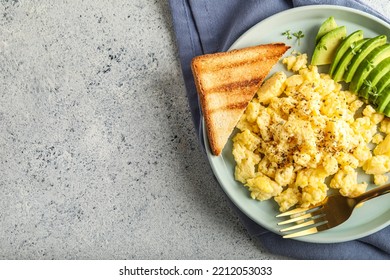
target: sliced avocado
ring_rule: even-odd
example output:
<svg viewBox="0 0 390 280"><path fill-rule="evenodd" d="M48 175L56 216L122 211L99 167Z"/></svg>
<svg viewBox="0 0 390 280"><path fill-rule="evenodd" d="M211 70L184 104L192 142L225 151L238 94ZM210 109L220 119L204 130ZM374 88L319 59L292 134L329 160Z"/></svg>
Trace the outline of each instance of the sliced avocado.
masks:
<svg viewBox="0 0 390 280"><path fill-rule="evenodd" d="M374 103L377 97L378 97L377 90L377 84L381 79L387 73L390 72L390 57L388 57L380 62L377 66L378 67L373 68L367 77L363 82L359 90L359 95L367 98L368 95L368 98L369 102ZM389 74L389 78L387 79L390 79L390 73Z"/></svg>
<svg viewBox="0 0 390 280"><path fill-rule="evenodd" d="M330 67L329 73L332 77L334 71L335 71L338 64L340 60L343 56L344 54L352 44L362 39L363 39L363 31L361 30L357 30L345 38L340 44L337 49L333 60Z"/></svg>
<svg viewBox="0 0 390 280"><path fill-rule="evenodd" d="M390 72L387 72L377 83L375 87L375 91L373 103L374 104L378 105L383 102L384 96L382 96L385 91L383 90L387 87L390 86Z"/></svg>
<svg viewBox="0 0 390 280"><path fill-rule="evenodd" d="M377 67L379 63L390 56L390 44L386 44L373 49L363 60L360 64L355 73L350 83L349 90L358 93L364 81L371 82L366 80L367 77L372 70ZM364 95L359 95L367 99L368 95L363 96Z"/></svg>
<svg viewBox="0 0 390 280"><path fill-rule="evenodd" d="M390 102L389 102L383 112L383 114L389 117L390 115Z"/></svg>
<svg viewBox="0 0 390 280"><path fill-rule="evenodd" d="M353 43L352 43L343 56L340 60L335 70L334 70L332 78L337 82L342 81L345 73L346 72L351 61L353 57L357 54L364 43L365 43L370 39L363 39Z"/></svg>
<svg viewBox="0 0 390 280"><path fill-rule="evenodd" d="M338 27L336 22L333 16L327 18L321 25L315 39L315 43L317 44L322 37L327 33L332 30Z"/></svg>
<svg viewBox="0 0 390 280"><path fill-rule="evenodd" d="M388 86L382 90L384 91L380 93L380 97L377 100L377 109L376 107L377 112L382 113L383 113L386 108L388 105L390 101L390 86Z"/></svg>
<svg viewBox="0 0 390 280"><path fill-rule="evenodd" d="M347 32L345 26L340 26L330 31L323 36L317 44L314 50L312 57L311 64L314 65L323 65L330 64L333 60L337 48L345 37Z"/></svg>
<svg viewBox="0 0 390 280"><path fill-rule="evenodd" d="M387 39L386 35L381 35L370 39L364 43L364 45L360 48L358 53L352 58L350 65L349 65L347 70L344 75L344 79L347 83L351 82L352 79L356 71L360 64L363 60L373 49L386 43Z"/></svg>

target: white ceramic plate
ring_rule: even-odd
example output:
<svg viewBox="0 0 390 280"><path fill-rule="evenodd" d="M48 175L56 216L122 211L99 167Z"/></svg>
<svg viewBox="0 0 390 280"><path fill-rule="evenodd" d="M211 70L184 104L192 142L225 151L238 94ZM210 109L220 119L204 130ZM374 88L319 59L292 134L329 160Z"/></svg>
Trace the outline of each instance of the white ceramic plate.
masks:
<svg viewBox="0 0 390 280"><path fill-rule="evenodd" d="M275 42L284 42L291 46L293 50L307 53L310 59L314 47L313 43L320 24L329 16L333 16L339 26L346 25L348 34L358 29L364 30L364 37L371 37L385 33L390 39L390 25L371 15L357 10L338 6L316 5L296 8L285 11L270 17L255 25L245 33L232 45L230 49L242 48L253 45ZM260 225L269 230L279 234L279 228L275 217L278 212L278 205L272 200L260 202L250 198L248 190L240 183L234 180L234 168L235 164L232 154L232 143L230 138L221 155L217 157L213 156L208 145L207 134L203 128L203 132L208 158L213 170L221 186L233 202L248 216ZM316 234L298 238L298 240L309 242L324 243L334 243L352 240L366 236L379 230L390 224L390 196L386 195L365 203L363 207L356 209L352 217L345 223L335 228ZM298 45L296 39L288 40L282 33L287 30L292 32L303 31L305 36ZM272 70L270 74L286 69L279 63ZM359 180L371 181L367 175L359 174Z"/></svg>

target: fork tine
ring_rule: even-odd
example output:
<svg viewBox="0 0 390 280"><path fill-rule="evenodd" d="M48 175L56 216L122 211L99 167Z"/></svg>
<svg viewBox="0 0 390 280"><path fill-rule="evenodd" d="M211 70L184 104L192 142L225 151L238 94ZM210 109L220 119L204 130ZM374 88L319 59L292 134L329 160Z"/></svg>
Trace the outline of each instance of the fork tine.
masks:
<svg viewBox="0 0 390 280"><path fill-rule="evenodd" d="M305 212L309 210L309 208L295 208L295 209L281 213L275 216L278 217L283 217L291 215L298 214L303 213L301 214L307 213Z"/></svg>
<svg viewBox="0 0 390 280"><path fill-rule="evenodd" d="M292 218L284 221L279 222L278 225L283 225L295 222L297 222L297 223L311 218L314 219L317 217L322 214L321 208L317 210L313 211L309 213L305 214L295 217Z"/></svg>
<svg viewBox="0 0 390 280"><path fill-rule="evenodd" d="M330 228L328 223L327 221L323 221L310 228L299 231L289 234L283 236L283 238L291 238L300 237L316 233Z"/></svg>
<svg viewBox="0 0 390 280"><path fill-rule="evenodd" d="M309 208L296 208L289 211L284 212L277 215L276 217L283 217L298 214L303 214L314 211L321 208L322 206L321 204L320 206Z"/></svg>
<svg viewBox="0 0 390 280"><path fill-rule="evenodd" d="M313 218L313 219L308 220L298 224L285 228L281 229L280 232L290 231L293 230L302 228L307 226L314 225L318 225L318 224L323 222L327 222L326 218L325 220L325 215L318 215L314 217Z"/></svg>
<svg viewBox="0 0 390 280"><path fill-rule="evenodd" d="M317 227L313 227L305 230L299 231L295 233L288 234L283 236L283 238L292 238L304 236L316 233L318 232Z"/></svg>

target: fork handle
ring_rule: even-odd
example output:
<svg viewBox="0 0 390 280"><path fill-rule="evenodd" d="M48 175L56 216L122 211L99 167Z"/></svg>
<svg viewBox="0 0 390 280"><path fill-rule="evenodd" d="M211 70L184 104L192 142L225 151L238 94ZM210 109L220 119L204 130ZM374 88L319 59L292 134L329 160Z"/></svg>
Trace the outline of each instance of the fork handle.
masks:
<svg viewBox="0 0 390 280"><path fill-rule="evenodd" d="M385 194L390 193L390 184L386 184L386 185L381 186L370 190L357 197L354 198L356 202L356 204L358 204L362 202L364 202L371 199Z"/></svg>

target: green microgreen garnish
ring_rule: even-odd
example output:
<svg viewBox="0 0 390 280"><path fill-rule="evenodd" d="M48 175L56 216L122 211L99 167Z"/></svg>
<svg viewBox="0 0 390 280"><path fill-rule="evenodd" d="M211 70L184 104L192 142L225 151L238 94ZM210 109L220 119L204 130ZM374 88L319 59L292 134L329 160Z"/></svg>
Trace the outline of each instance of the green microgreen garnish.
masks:
<svg viewBox="0 0 390 280"><path fill-rule="evenodd" d="M369 80L364 80L363 84L368 88L368 93L373 96L377 96L378 94L376 86L372 85L372 82Z"/></svg>
<svg viewBox="0 0 390 280"><path fill-rule="evenodd" d="M281 34L287 37L287 39L290 39L288 40L292 39L292 37L290 33L290 30L288 30L284 32Z"/></svg>
<svg viewBox="0 0 390 280"><path fill-rule="evenodd" d="M374 68L374 64L373 61L369 60L371 61L368 61L368 65L369 69L373 69Z"/></svg>
<svg viewBox="0 0 390 280"><path fill-rule="evenodd" d="M294 35L292 36L296 37L298 41L298 45L300 45L301 39L304 38L304 35L302 31L299 31L292 34Z"/></svg>
<svg viewBox="0 0 390 280"><path fill-rule="evenodd" d="M281 34L285 36L287 36L285 37L289 40L293 39L294 36L297 39L298 43L299 46L301 42L301 39L305 36L302 31L295 32L291 34L291 31L290 30L286 30L286 31Z"/></svg>

